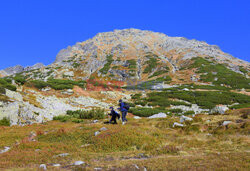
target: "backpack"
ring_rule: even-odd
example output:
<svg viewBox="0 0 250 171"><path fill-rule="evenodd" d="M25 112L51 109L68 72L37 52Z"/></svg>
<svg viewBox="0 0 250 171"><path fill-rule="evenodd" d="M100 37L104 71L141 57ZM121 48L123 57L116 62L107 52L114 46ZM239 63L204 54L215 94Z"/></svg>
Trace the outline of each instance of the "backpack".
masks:
<svg viewBox="0 0 250 171"><path fill-rule="evenodd" d="M131 109L130 108L130 106L126 103L124 103L124 108L127 110Z"/></svg>

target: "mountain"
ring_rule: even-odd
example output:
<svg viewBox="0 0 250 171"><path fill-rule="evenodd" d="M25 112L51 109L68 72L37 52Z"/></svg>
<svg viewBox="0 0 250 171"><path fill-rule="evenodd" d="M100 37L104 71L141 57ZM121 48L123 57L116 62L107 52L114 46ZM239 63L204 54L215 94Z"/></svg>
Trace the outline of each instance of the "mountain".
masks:
<svg viewBox="0 0 250 171"><path fill-rule="evenodd" d="M213 45L209 45L205 42L195 40L191 40L181 37L170 37L164 34L148 31L144 31L136 29L126 29L124 30L116 30L113 32L100 33L91 39L86 41L77 43L73 46L69 46L67 49L63 49L59 52L53 65L57 65L62 66L66 65L71 66L76 66L83 71L83 75L89 76L96 72L100 75L105 76L110 76L123 81L132 76L137 79L147 80L151 75L165 67L169 67L171 72L174 73L179 70L186 61L198 56L201 57L209 57L217 63L222 63L226 64L228 68L232 69L237 72L241 72L240 71L238 66L243 66L249 68L249 63L241 60L221 51L218 46ZM144 72L144 70L148 64L154 60L158 60L153 62L160 65L152 66L152 71L150 68L148 73Z"/></svg>
<svg viewBox="0 0 250 171"><path fill-rule="evenodd" d="M213 110L217 110L218 105L227 105L221 108L226 109L232 106L241 105L236 108L249 107L250 73L250 63L236 58L220 50L218 46L210 45L203 41L191 40L181 37L170 37L162 33L147 31L136 29L124 29L111 32L99 33L94 37L83 42L79 42L62 50L58 53L54 62L47 66L39 64L29 67L23 67L19 65L5 69L0 72L0 76L5 77L0 79L0 107L0 119L7 116L11 121L11 125L20 124L27 124L52 120L54 116L64 115L70 110L87 110L94 107L99 107L108 109L109 106L114 105L121 97L136 105L130 110L134 114L142 115L141 112L148 116L160 112L169 112L178 111L183 114L188 111L192 111L196 114L203 112L208 113ZM151 95L152 91L157 93ZM140 93L140 96L133 96Z"/></svg>

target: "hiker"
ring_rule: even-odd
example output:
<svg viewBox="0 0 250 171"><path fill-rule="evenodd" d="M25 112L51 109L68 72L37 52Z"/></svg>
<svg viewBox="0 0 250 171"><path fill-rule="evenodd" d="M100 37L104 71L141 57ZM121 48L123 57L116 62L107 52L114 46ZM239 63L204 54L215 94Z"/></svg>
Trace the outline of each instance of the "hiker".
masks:
<svg viewBox="0 0 250 171"><path fill-rule="evenodd" d="M125 103L124 103L120 98L119 103L120 108L117 109L120 110L122 114L122 124L124 125L126 120L127 123L127 121L126 116L129 109L129 105Z"/></svg>
<svg viewBox="0 0 250 171"><path fill-rule="evenodd" d="M111 110L109 115L111 116L111 120L108 122L111 124L113 120L115 122L112 124L117 124L116 118L118 117L118 121L120 118L120 114L119 113L115 111L113 107L110 107Z"/></svg>

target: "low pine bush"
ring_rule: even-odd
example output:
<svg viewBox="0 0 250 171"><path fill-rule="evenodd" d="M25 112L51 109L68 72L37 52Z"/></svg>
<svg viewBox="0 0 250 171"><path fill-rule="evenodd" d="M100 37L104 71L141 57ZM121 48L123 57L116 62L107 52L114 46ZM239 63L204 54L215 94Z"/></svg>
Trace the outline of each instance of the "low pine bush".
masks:
<svg viewBox="0 0 250 171"><path fill-rule="evenodd" d="M4 117L1 121L0 119L0 126L10 126L10 120L8 118Z"/></svg>
<svg viewBox="0 0 250 171"><path fill-rule="evenodd" d="M8 89L12 91L16 91L16 87L15 86L11 84L11 80L9 79L4 78L0 78L0 87Z"/></svg>
<svg viewBox="0 0 250 171"><path fill-rule="evenodd" d="M15 82L18 84L23 85L26 81L25 77L23 75L17 74L14 78Z"/></svg>
<svg viewBox="0 0 250 171"><path fill-rule="evenodd" d="M79 110L73 111L69 110L67 111L67 115L71 116L78 119L103 119L105 114L105 113L104 109L96 108L97 109L88 110L90 111Z"/></svg>
<svg viewBox="0 0 250 171"><path fill-rule="evenodd" d="M5 88L4 88L0 86L0 94L5 94L6 92Z"/></svg>

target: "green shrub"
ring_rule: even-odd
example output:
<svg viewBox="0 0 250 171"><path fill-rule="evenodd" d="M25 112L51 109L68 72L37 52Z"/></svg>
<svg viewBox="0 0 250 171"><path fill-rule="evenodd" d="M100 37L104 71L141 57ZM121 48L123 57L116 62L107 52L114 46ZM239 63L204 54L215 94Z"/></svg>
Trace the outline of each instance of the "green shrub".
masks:
<svg viewBox="0 0 250 171"><path fill-rule="evenodd" d="M151 73L153 69L155 69L157 66L157 62L158 62L157 58L151 57L148 58L150 59L146 62L147 66L144 70L143 73Z"/></svg>
<svg viewBox="0 0 250 171"><path fill-rule="evenodd" d="M77 68L81 65L80 64L75 62L72 64L73 68Z"/></svg>
<svg viewBox="0 0 250 171"><path fill-rule="evenodd" d="M169 110L164 110L158 109L154 108L156 109L148 108L135 108L133 107L129 109L129 112L137 116L144 117L148 117L161 112L167 113L168 111Z"/></svg>
<svg viewBox="0 0 250 171"><path fill-rule="evenodd" d="M210 91L178 91L174 90L176 91L170 91L154 92L147 94L149 100L151 99L152 102L156 103L156 102L160 104L162 100L168 101L166 100L169 98L174 98L184 100L189 102L193 104L196 104L200 106L205 109L211 109L217 105L220 104L229 105L234 103L238 103L243 104L249 103L250 99L250 96L247 96L247 95L230 92Z"/></svg>
<svg viewBox="0 0 250 171"><path fill-rule="evenodd" d="M0 85L3 89L4 88L8 89L12 91L16 91L16 87L15 86L11 84L11 80L9 79L4 78L0 78Z"/></svg>
<svg viewBox="0 0 250 171"><path fill-rule="evenodd" d="M41 80L32 80L31 83L33 86L39 89L41 89L47 87L49 84L48 83Z"/></svg>
<svg viewBox="0 0 250 171"><path fill-rule="evenodd" d="M26 81L25 77L21 75L17 74L14 78L15 82L18 84L23 85Z"/></svg>
<svg viewBox="0 0 250 171"><path fill-rule="evenodd" d="M242 89L240 88L250 89L250 79L247 78L241 74L235 72L229 69L224 65L226 64L217 64L200 57L198 57L192 59L193 63L188 67L189 69L193 68L197 68L197 73L201 74L200 78L201 78L202 81L207 82L211 82L215 85L219 85L223 84L231 87L235 89ZM214 71L217 74L213 74ZM217 80L214 79L217 78ZM205 73L207 74L202 74Z"/></svg>
<svg viewBox="0 0 250 171"><path fill-rule="evenodd" d="M106 56L107 62L102 69L98 70L103 74L107 74L109 69L110 69L110 66L113 61L113 55L108 55Z"/></svg>
<svg viewBox="0 0 250 171"><path fill-rule="evenodd" d="M4 88L0 86L0 94L6 94L6 92L5 88Z"/></svg>
<svg viewBox="0 0 250 171"><path fill-rule="evenodd" d="M67 115L72 116L75 118L80 119L103 119L105 114L105 113L104 109L103 109L95 108L97 109L88 110L90 111L79 110L73 111L69 110L67 111Z"/></svg>
<svg viewBox="0 0 250 171"><path fill-rule="evenodd" d="M99 86L99 84L100 83L96 82L95 81L94 86Z"/></svg>
<svg viewBox="0 0 250 171"><path fill-rule="evenodd" d="M247 74L248 72L246 69L245 70L243 66L240 66L239 69L242 73Z"/></svg>
<svg viewBox="0 0 250 171"><path fill-rule="evenodd" d="M230 109L235 109L246 108L250 108L250 103L243 103L245 104L240 104L231 106Z"/></svg>
<svg viewBox="0 0 250 171"><path fill-rule="evenodd" d="M0 119L0 126L10 126L10 120L8 118L4 117L1 121Z"/></svg>
<svg viewBox="0 0 250 171"><path fill-rule="evenodd" d="M143 95L140 93L139 93L132 95L132 97L130 98L135 99L141 99L139 98Z"/></svg>
<svg viewBox="0 0 250 171"><path fill-rule="evenodd" d="M182 113L182 110L180 109L170 109L168 110L172 113Z"/></svg>
<svg viewBox="0 0 250 171"><path fill-rule="evenodd" d="M77 81L69 80L53 79L48 79L48 81L47 82L50 87L56 90L71 89L72 89L74 85L76 85L83 88L85 87L86 81Z"/></svg>
<svg viewBox="0 0 250 171"><path fill-rule="evenodd" d="M165 82L169 82L173 79L169 76L165 76L163 77L157 78L156 81Z"/></svg>
<svg viewBox="0 0 250 171"><path fill-rule="evenodd" d="M159 71L153 72L155 73L148 78L151 78L164 74L169 72L165 70L161 70Z"/></svg>
<svg viewBox="0 0 250 171"><path fill-rule="evenodd" d="M134 103L126 102L130 107L135 107L135 104Z"/></svg>
<svg viewBox="0 0 250 171"><path fill-rule="evenodd" d="M53 120L57 120L63 122L69 121L71 118L70 116L64 115L58 115L60 116L55 116L54 115Z"/></svg>
<svg viewBox="0 0 250 171"><path fill-rule="evenodd" d="M132 69L136 69L136 61L133 59L126 61L129 63L129 67L127 68Z"/></svg>

